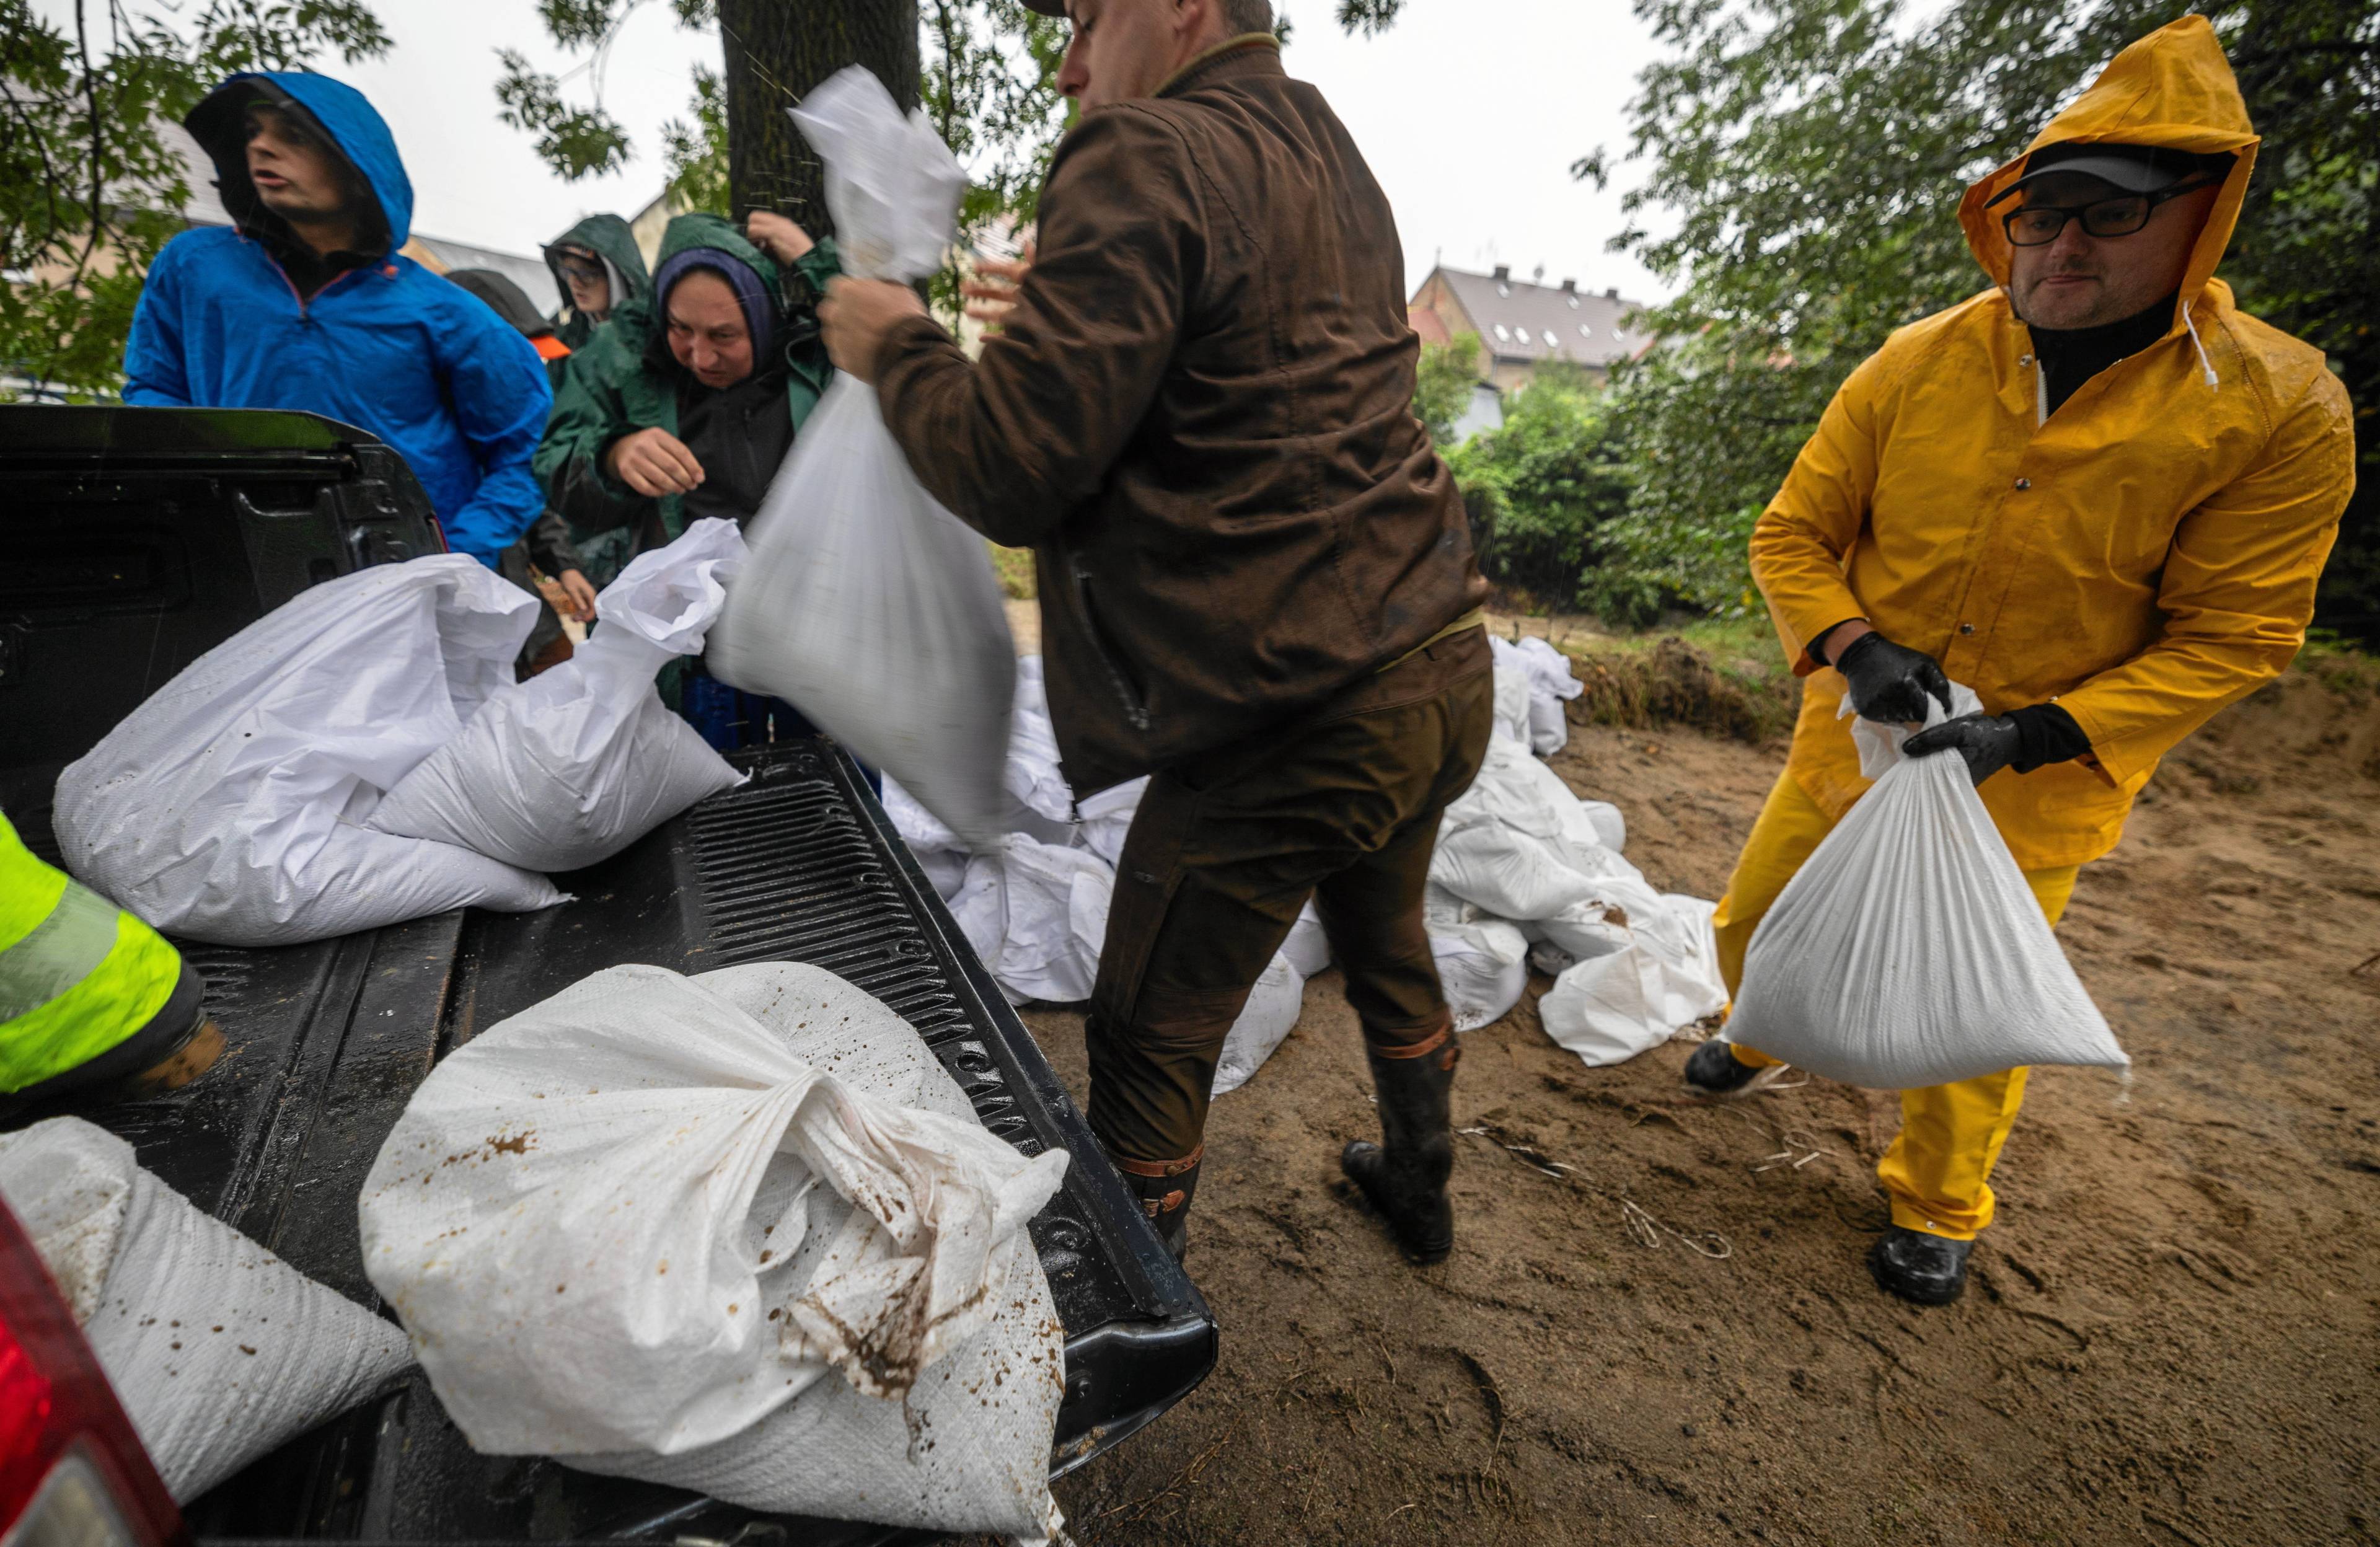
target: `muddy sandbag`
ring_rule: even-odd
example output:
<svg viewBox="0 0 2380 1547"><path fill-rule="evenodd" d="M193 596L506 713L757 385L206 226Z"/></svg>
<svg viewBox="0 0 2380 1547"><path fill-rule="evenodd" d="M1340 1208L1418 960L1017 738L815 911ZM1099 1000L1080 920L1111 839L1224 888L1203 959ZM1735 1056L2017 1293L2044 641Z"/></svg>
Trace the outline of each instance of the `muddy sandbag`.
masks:
<svg viewBox="0 0 2380 1547"><path fill-rule="evenodd" d="M281 1444L380 1394L413 1365L403 1331L281 1261L242 1233L202 1212L138 1163L128 1143L80 1118L58 1117L0 1137L0 1191L50 1270L169 1492L186 1504Z"/></svg>
<svg viewBox="0 0 2380 1547"><path fill-rule="evenodd" d="M1026 1225L1061 1184L1064 1151L1027 1158L982 1129L956 1085L905 1020L857 987L808 964L758 963L687 978L652 966L610 968L480 1034L440 1063L414 1094L367 1178L360 1206L365 1269L410 1332L446 1412L483 1454L551 1456L577 1468L694 1488L747 1507L945 1531L1043 1537L1057 1525L1045 1478L1062 1379L1062 1333Z"/></svg>

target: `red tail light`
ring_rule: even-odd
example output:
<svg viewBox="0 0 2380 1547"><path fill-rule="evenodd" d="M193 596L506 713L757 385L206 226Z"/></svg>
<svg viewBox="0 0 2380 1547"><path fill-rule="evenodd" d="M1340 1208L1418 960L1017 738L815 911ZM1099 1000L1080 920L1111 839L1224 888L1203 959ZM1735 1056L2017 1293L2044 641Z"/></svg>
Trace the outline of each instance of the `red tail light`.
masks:
<svg viewBox="0 0 2380 1547"><path fill-rule="evenodd" d="M184 1547L189 1540L184 1522L43 1263L9 1209L0 1202L0 1547Z"/></svg>

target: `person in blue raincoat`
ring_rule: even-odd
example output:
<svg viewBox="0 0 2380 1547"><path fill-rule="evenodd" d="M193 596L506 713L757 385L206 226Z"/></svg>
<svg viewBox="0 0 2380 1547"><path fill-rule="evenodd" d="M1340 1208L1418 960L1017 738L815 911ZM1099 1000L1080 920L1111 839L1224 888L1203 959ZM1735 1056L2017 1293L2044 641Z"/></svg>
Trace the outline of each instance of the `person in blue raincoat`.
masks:
<svg viewBox="0 0 2380 1547"><path fill-rule="evenodd" d="M528 342L476 298L396 251L407 238L413 192L386 123L357 90L319 74L236 74L199 104L184 123L214 162L222 201L236 225L188 230L167 244L151 268L127 345L125 401L133 405L283 408L312 411L370 431L402 454L428 493L450 547L492 566L545 508L531 464L552 402L546 370Z"/></svg>

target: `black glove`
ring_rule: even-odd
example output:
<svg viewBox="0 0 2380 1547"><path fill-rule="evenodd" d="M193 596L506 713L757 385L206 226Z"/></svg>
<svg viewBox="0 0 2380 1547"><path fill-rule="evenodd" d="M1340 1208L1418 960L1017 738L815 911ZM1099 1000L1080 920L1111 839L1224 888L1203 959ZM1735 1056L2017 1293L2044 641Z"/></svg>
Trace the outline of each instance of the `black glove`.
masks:
<svg viewBox="0 0 2380 1547"><path fill-rule="evenodd" d="M2015 718L1977 713L1959 717L1910 737L1901 749L1908 757L1921 758L1955 749L1966 761L1973 785L1979 786L2016 760L2024 741L2022 731Z"/></svg>
<svg viewBox="0 0 2380 1547"><path fill-rule="evenodd" d="M1905 754L1919 758L1954 748L1966 759L1974 784L1979 786L2005 766L2022 775L2045 765L2081 757L2091 749L2087 737L2067 710L2054 702L2020 708L2005 715L1970 714L1912 736L1903 745Z"/></svg>
<svg viewBox="0 0 2380 1547"><path fill-rule="evenodd" d="M1928 713L1925 700L1929 694L1939 700L1947 713L1950 705L1949 685L1937 662L1923 652L1896 644L1874 631L1852 641L1832 663L1847 680L1852 711L1863 717L1880 722L1924 722Z"/></svg>

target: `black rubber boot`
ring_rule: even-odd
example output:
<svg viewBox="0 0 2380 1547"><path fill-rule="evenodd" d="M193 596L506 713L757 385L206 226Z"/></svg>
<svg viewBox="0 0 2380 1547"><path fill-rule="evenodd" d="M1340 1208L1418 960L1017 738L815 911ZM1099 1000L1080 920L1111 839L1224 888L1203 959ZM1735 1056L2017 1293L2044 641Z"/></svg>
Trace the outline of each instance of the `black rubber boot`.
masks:
<svg viewBox="0 0 2380 1547"><path fill-rule="evenodd" d="M1716 1037L1699 1044L1686 1062L1683 1072L1684 1082L1695 1092L1706 1095L1730 1095L1743 1092L1765 1070L1745 1064L1732 1054L1732 1044Z"/></svg>
<svg viewBox="0 0 2380 1547"><path fill-rule="evenodd" d="M1445 1190L1452 1164L1450 1095L1460 1050L1450 1024L1432 1038L1408 1048L1393 1047L1387 1052L1366 1039L1367 1056L1376 1089L1384 1142L1352 1141L1342 1151L1342 1169L1386 1221L1408 1259L1420 1265L1444 1261L1453 1246L1453 1215Z"/></svg>
<svg viewBox="0 0 2380 1547"><path fill-rule="evenodd" d="M1868 1254L1868 1263L1879 1287L1908 1301L1924 1306L1948 1305L1960 1297L1963 1291L1972 1240L1954 1240L1895 1225L1888 1228Z"/></svg>
<svg viewBox="0 0 2380 1547"><path fill-rule="evenodd" d="M1110 1154L1110 1158L1156 1230L1161 1242L1177 1262L1184 1260L1186 1249L1186 1216L1196 1188L1204 1145L1189 1156L1175 1160L1156 1162L1138 1161Z"/></svg>

